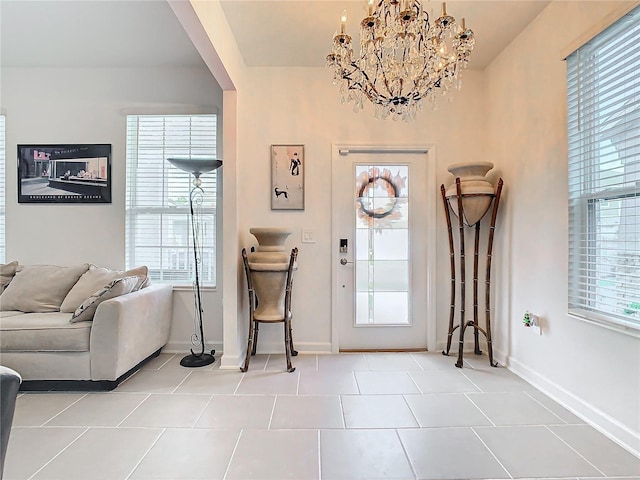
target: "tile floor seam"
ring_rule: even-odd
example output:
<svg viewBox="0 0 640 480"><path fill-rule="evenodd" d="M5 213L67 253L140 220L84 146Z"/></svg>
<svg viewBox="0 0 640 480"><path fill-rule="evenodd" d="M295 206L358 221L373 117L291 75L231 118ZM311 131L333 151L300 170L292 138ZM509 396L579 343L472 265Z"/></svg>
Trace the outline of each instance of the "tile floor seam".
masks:
<svg viewBox="0 0 640 480"><path fill-rule="evenodd" d="M408 371L406 372L413 383L417 389L419 393L424 395L425 393L419 386L413 376L412 376L410 371Z"/></svg>
<svg viewBox="0 0 640 480"><path fill-rule="evenodd" d="M202 417L213 400L214 394L210 394L210 397L202 409L200 413L192 424L190 428L193 429L195 428L199 421Z"/></svg>
<svg viewBox="0 0 640 480"><path fill-rule="evenodd" d="M403 394L402 397L414 420L418 429L422 428L422 427L419 420L418 420L417 416L413 410L412 411L411 406L409 403L406 398L406 394ZM397 427L396 430L397 432Z"/></svg>
<svg viewBox="0 0 640 480"><path fill-rule="evenodd" d="M84 393L86 394L82 395L76 400L47 420L44 423L38 426L43 427L47 425L47 424L67 410L77 403L88 395L88 393Z"/></svg>
<svg viewBox="0 0 640 480"><path fill-rule="evenodd" d="M140 465L149 453L158 442L163 435L164 435L167 430L166 426L151 444L149 447L134 466L124 480L129 480L135 471Z"/></svg>
<svg viewBox="0 0 640 480"><path fill-rule="evenodd" d="M358 392L357 393L358 395L362 395L362 393L358 379L356 373L356 371L353 371L351 372L355 382L357 389Z"/></svg>
<svg viewBox="0 0 640 480"><path fill-rule="evenodd" d="M182 379L174 389L170 392L168 393L173 394L177 392L177 391L184 382L192 375L194 371L192 370L190 371L188 371L186 376Z"/></svg>
<svg viewBox="0 0 640 480"><path fill-rule="evenodd" d="M399 433L399 429L395 428L397 429L394 429L399 442L404 453L410 468L414 477L414 479L419 479L418 473L416 468L411 460L411 458L403 441Z"/></svg>
<svg viewBox="0 0 640 480"><path fill-rule="evenodd" d="M270 416L269 422L267 428L267 430L271 430L271 426L272 424L276 406L277 405L278 397L280 395L277 394L275 395L274 396L274 400L271 411Z"/></svg>
<svg viewBox="0 0 640 480"><path fill-rule="evenodd" d="M28 480L32 479L52 462L72 445L75 443L90 430L90 427L86 427L84 431L75 438L59 451L51 458L46 462L36 471L32 475L28 477Z"/></svg>
<svg viewBox="0 0 640 480"><path fill-rule="evenodd" d="M561 423L559 424L564 425L568 425L568 422L567 422L554 412L548 407L531 395L530 395L528 391L523 391L525 394L527 396L547 410L552 414L559 419Z"/></svg>
<svg viewBox="0 0 640 480"><path fill-rule="evenodd" d="M602 474L603 477L607 478L608 476L600 469L583 455L579 452L571 445L561 437L552 430L547 424L543 426L553 435L557 438L574 452L597 471Z"/></svg>
<svg viewBox="0 0 640 480"><path fill-rule="evenodd" d="M246 372L242 372L241 375L241 377L236 386L232 395L236 396L238 391L240 387L240 386L244 380L247 374Z"/></svg>
<svg viewBox="0 0 640 480"><path fill-rule="evenodd" d="M509 471L503 463L499 460L495 454L491 449L484 441L477 432L474 427L469 427L474 434L496 461L503 469L512 480L514 478L510 471ZM486 428L493 428L491 427L483 427Z"/></svg>
<svg viewBox="0 0 640 480"><path fill-rule="evenodd" d="M235 455L239 445L241 439L245 429L241 429L237 438L233 449L228 461L227 466L223 475L222 480L226 480L229 472L230 467Z"/></svg>
<svg viewBox="0 0 640 480"><path fill-rule="evenodd" d="M148 393L145 398L140 401L139 404L116 425L116 428L120 428L127 419L139 408L148 400L152 393Z"/></svg>
<svg viewBox="0 0 640 480"><path fill-rule="evenodd" d="M317 441L318 447L317 451L318 463L318 479L321 480L322 478L322 467L321 446L321 429L317 429Z"/></svg>
<svg viewBox="0 0 640 480"><path fill-rule="evenodd" d="M486 392L470 378L466 375L462 369L459 369L460 374L464 376L474 387L478 389L478 392L483 393L489 393L487 392ZM479 371L481 370L476 370Z"/></svg>
<svg viewBox="0 0 640 480"><path fill-rule="evenodd" d="M468 393L463 393L463 394L475 407L491 424L494 428L495 427L497 426L489 416L475 403L469 395Z"/></svg>
<svg viewBox="0 0 640 480"><path fill-rule="evenodd" d="M342 395L338 395L340 405L342 421L342 428L346 430L347 429L346 424L346 420L344 411L344 407L343 402Z"/></svg>
<svg viewBox="0 0 640 480"><path fill-rule="evenodd" d="M422 372L424 369L417 360L414 355L410 352L409 351L409 355L413 360Z"/></svg>

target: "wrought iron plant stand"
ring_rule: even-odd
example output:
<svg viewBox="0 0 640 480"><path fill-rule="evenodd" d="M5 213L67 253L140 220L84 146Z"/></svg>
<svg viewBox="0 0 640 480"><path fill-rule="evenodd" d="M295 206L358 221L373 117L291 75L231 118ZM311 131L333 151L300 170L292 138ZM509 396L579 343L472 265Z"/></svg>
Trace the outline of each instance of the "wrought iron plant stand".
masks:
<svg viewBox="0 0 640 480"><path fill-rule="evenodd" d="M500 177L495 193L469 194L462 193L461 178L457 176L455 182L455 194L447 193L443 184L441 190L447 224L450 253L451 281L451 296L448 334L446 349L441 354L449 356L454 331L459 328L459 334L458 357L455 366L459 368L463 367L464 335L467 327L472 327L474 331L474 353L478 355L482 354L479 343L479 333L483 334L486 339L490 366L497 366L493 359L490 310L491 283L490 281L493 243L496 220L503 182ZM489 209L493 201L487 244L485 283L485 329L480 326L478 320L478 278L481 220ZM473 320L465 320L466 283L465 224L475 229L473 269ZM487 209L480 216L477 220L465 221L464 203L463 199L481 196L488 197ZM458 218L458 244L460 277L459 286L459 325L454 325L456 302L456 254L451 216L451 210Z"/></svg>

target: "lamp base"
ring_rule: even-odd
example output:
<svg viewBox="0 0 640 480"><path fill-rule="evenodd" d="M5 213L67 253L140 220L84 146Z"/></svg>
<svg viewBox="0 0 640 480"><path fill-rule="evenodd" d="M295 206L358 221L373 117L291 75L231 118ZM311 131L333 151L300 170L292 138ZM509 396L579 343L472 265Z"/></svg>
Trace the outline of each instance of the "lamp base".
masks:
<svg viewBox="0 0 640 480"><path fill-rule="evenodd" d="M181 366L193 368L194 367L200 367L204 366L209 365L215 362L215 350L212 350L210 354L206 353L198 354L191 354L186 356L181 359L180 364Z"/></svg>

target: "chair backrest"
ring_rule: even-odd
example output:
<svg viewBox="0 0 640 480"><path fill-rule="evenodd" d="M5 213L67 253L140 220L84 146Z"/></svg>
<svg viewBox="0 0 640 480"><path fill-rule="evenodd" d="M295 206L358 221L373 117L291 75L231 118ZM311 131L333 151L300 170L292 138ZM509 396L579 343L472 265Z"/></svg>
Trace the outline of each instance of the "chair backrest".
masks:
<svg viewBox="0 0 640 480"><path fill-rule="evenodd" d="M2 477L6 453L8 445L15 407L16 400L20 385L22 380L19 374L13 370L4 366L0 366L0 463L0 480Z"/></svg>
<svg viewBox="0 0 640 480"><path fill-rule="evenodd" d="M296 247L291 250L289 263L288 268L286 285L285 304L285 315L291 311L291 299L293 279L293 273L298 253L298 248Z"/></svg>

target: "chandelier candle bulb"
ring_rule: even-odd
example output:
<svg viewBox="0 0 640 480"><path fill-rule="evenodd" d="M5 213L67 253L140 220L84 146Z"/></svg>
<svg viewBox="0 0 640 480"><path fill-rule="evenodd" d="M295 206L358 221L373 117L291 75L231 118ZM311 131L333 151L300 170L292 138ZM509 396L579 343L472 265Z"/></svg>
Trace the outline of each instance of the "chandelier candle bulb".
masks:
<svg viewBox="0 0 640 480"><path fill-rule="evenodd" d="M344 10L341 17L341 34L343 34L345 33L347 18L347 14L346 10Z"/></svg>

